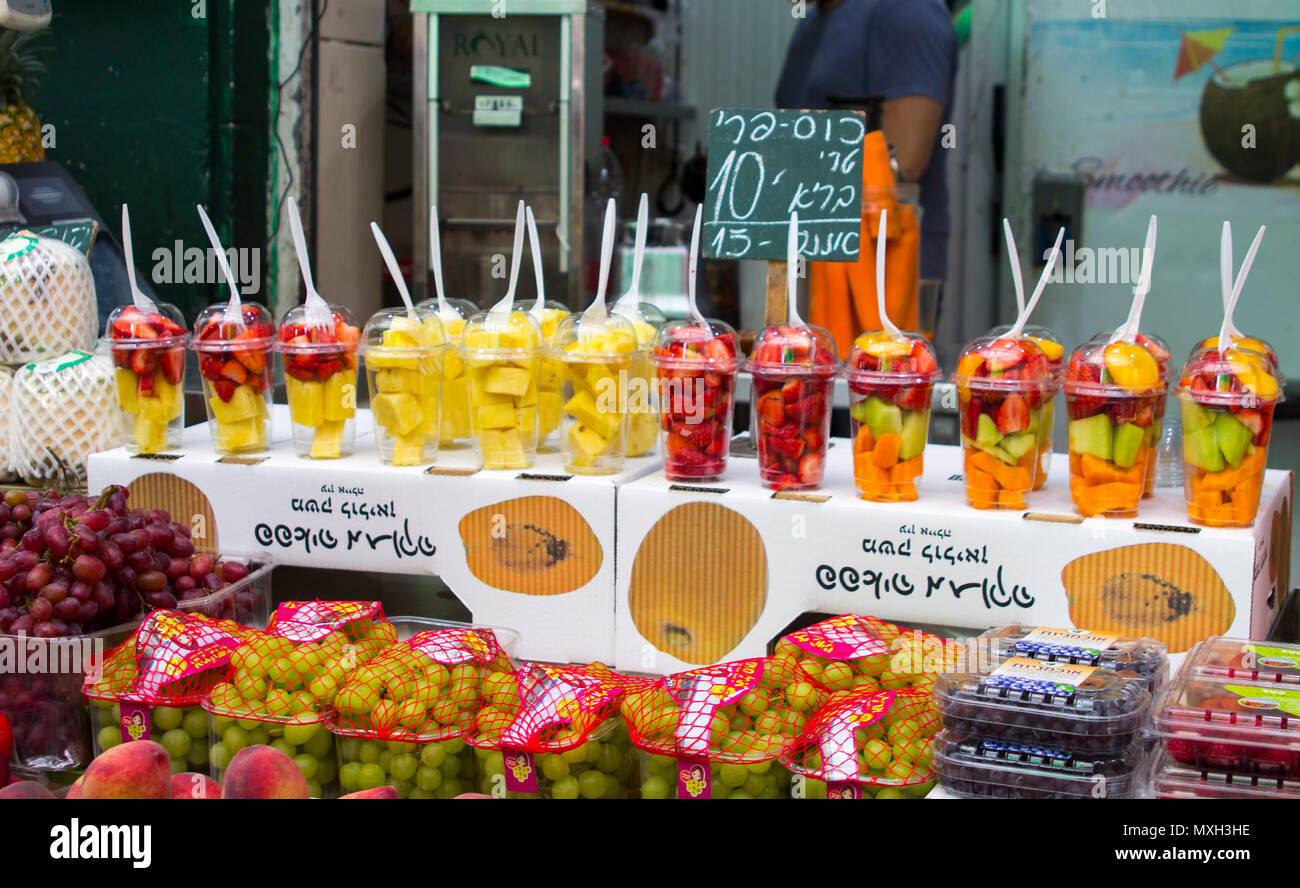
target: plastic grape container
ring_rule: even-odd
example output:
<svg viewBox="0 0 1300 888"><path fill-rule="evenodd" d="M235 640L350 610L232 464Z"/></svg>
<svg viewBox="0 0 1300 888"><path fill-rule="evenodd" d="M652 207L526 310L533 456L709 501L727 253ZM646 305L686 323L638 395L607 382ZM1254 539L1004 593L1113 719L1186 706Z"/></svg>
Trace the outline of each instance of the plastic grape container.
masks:
<svg viewBox="0 0 1300 888"><path fill-rule="evenodd" d="M964 452L964 469L968 505L978 509L1026 509L1026 497L1036 486L1045 406L1054 395L1057 385L1049 359L1035 340L1024 336L1019 340L985 335L966 344L952 378L958 389L961 440Z"/></svg>
<svg viewBox="0 0 1300 888"><path fill-rule="evenodd" d="M1153 459L1162 430L1157 418L1160 402L1164 400L1167 382L1154 355L1139 343L1110 342L1107 334L1100 334L1071 352L1064 384L1069 420L1068 429L1071 495L1076 509L1085 517L1134 517L1146 487L1146 475L1154 472Z"/></svg>
<svg viewBox="0 0 1300 888"><path fill-rule="evenodd" d="M538 447L545 447L551 435L559 428L563 403L564 368L562 363L548 356L549 352L543 354L540 366L540 376L538 386ZM548 300L543 305L540 323L544 343L549 344L560 322L571 314L568 307L559 302ZM535 299L531 304L519 307L531 316L536 305Z"/></svg>
<svg viewBox="0 0 1300 888"><path fill-rule="evenodd" d="M1158 748L1153 751L1143 794L1147 798L1167 799L1300 799L1300 781L1284 777L1245 774L1204 769L1176 762L1164 749Z"/></svg>
<svg viewBox="0 0 1300 888"><path fill-rule="evenodd" d="M834 379L838 371L835 343L830 333L820 326L779 324L765 328L757 338L747 367L752 376L753 394L752 432L756 443L760 476L766 486L777 491L817 488L823 480L830 425Z"/></svg>
<svg viewBox="0 0 1300 888"><path fill-rule="evenodd" d="M1217 636L1209 638L1195 646L1185 659L1186 667L1195 672L1230 679L1258 682L1273 682L1289 684L1300 684L1300 645L1277 642L1261 642Z"/></svg>
<svg viewBox="0 0 1300 888"><path fill-rule="evenodd" d="M282 321L278 333L278 348L283 362L294 444L300 458L331 459L352 454L355 441L355 413L357 401L357 366L360 333L346 307L330 304L332 315L323 326L309 324L306 305L291 308Z"/></svg>
<svg viewBox="0 0 1300 888"><path fill-rule="evenodd" d="M1189 518L1195 523L1219 527L1250 526L1255 520L1264 475L1275 405L1284 399L1282 377L1265 354L1238 347L1223 354L1216 349L1201 349L1193 353L1182 369L1175 391L1180 403L1182 423L1185 494Z"/></svg>
<svg viewBox="0 0 1300 888"><path fill-rule="evenodd" d="M934 762L945 791L958 796L972 798L1026 799L1111 799L1132 797L1140 787L1142 757L1139 743L1117 753L1090 755L1031 744L983 738L968 738L945 731L935 739Z"/></svg>
<svg viewBox="0 0 1300 888"><path fill-rule="evenodd" d="M1091 633L1081 630L1048 628L1014 624L990 629L980 635L978 643L986 644L993 662L998 663L1016 657L1052 662L1093 666L1117 673L1125 678L1141 682L1153 696L1168 680L1169 668L1166 644L1155 639L1126 637L1114 634Z"/></svg>
<svg viewBox="0 0 1300 888"><path fill-rule="evenodd" d="M440 439L440 407L444 360L448 346L443 326L436 312L417 308L412 318L403 310L384 309L372 316L363 330L364 355L369 387L369 399L381 461L393 466L418 466L436 461Z"/></svg>
<svg viewBox="0 0 1300 888"><path fill-rule="evenodd" d="M931 688L939 672L956 668L962 657L962 646L929 633L905 629L874 617L848 614L831 618L790 633L779 640L774 648L776 657L793 659L795 668L825 691L894 690L912 687Z"/></svg>
<svg viewBox="0 0 1300 888"><path fill-rule="evenodd" d="M1059 337L1053 331L1041 326L1028 325L1022 331L1026 338L1033 340L1048 359L1049 368L1058 386L1045 398L1042 407L1035 482L1033 490L1042 489L1047 482L1054 445L1055 410L1057 401L1056 390L1064 377L1065 349ZM1001 336L1010 331L1012 325L1001 325L988 331L987 336Z"/></svg>
<svg viewBox="0 0 1300 888"><path fill-rule="evenodd" d="M191 344L197 354L210 432L215 450L220 454L258 453L267 449L270 425L270 406L273 395L273 351L276 341L275 327L268 310L256 303L243 304L230 318L226 302L207 307L197 319Z"/></svg>
<svg viewBox="0 0 1300 888"><path fill-rule="evenodd" d="M509 755L511 766L523 773L524 764L518 760L520 754L499 749L478 748L474 750L480 775L478 791L498 797L560 799L636 799L639 789L638 759L622 719L616 716L607 720L591 732L585 742L574 748L563 752L534 754L532 758L537 784L536 793L507 789L504 775Z"/></svg>
<svg viewBox="0 0 1300 888"><path fill-rule="evenodd" d="M119 306L110 314L105 333L115 369L117 396L122 418L122 433L127 451L134 453L156 453L180 447L184 426L184 399L182 391L188 336L183 315L175 306L165 303L156 303L157 312L145 314L133 305Z"/></svg>
<svg viewBox="0 0 1300 888"><path fill-rule="evenodd" d="M210 718L199 705L180 707L158 706L127 706L129 722L124 725L122 704L114 701L91 699L89 705L93 757L97 757L107 750L124 742L143 739L158 742L168 751L173 774L187 771L209 774Z"/></svg>
<svg viewBox="0 0 1300 888"><path fill-rule="evenodd" d="M792 775L786 767L774 760L741 764L710 762L709 799L788 799L792 797ZM680 797L677 791L678 782L691 781L690 768L703 768L704 764L699 762L681 763L676 758L639 751L641 782L639 792L641 799L674 799ZM679 777L679 766L684 766L688 773ZM698 776L692 785L701 786L704 782Z"/></svg>
<svg viewBox="0 0 1300 888"><path fill-rule="evenodd" d="M449 346L443 357L439 432L440 446L445 447L459 441L470 441L472 434L469 405L468 380L464 362L459 352L466 321L479 311L471 301L460 299L447 300L448 310L440 313L436 298L417 303L417 309L438 312Z"/></svg>
<svg viewBox="0 0 1300 888"><path fill-rule="evenodd" d="M656 369L652 354L656 346L659 331L667 320L663 312L651 303L641 302L632 307L614 306L612 310L632 322L637 337L638 349L633 359L630 375L633 391L644 392L629 403L629 421L627 455L631 457L645 456L653 451L658 440L660 429L660 414L651 392L656 376Z"/></svg>
<svg viewBox="0 0 1300 888"><path fill-rule="evenodd" d="M401 799L449 799L473 789L478 779L477 770L478 762L473 750L460 738L425 741L384 740L352 735L348 731L334 730L334 741L338 751L338 781L341 792L345 794L372 789L384 785L393 786Z"/></svg>
<svg viewBox="0 0 1300 888"><path fill-rule="evenodd" d="M849 385L854 478L859 497L870 502L910 502L917 499L916 479L922 475L924 450L928 439L932 386L941 375L932 344L919 334L901 333L895 336L885 331L860 334L854 343L843 373Z"/></svg>
<svg viewBox="0 0 1300 888"><path fill-rule="evenodd" d="M725 470L732 430L736 372L739 366L737 339L734 329L722 321L708 320L706 329L691 319L662 325L654 345L654 359L660 407L664 469L668 480L692 482L718 480Z"/></svg>
<svg viewBox="0 0 1300 888"><path fill-rule="evenodd" d="M583 474L605 474L621 471L627 454L631 404L633 363L638 353L638 341L633 323L618 315L609 313L602 317L571 315L561 321L551 341L548 357L561 363L564 367L563 414L561 420L561 453L567 471Z"/></svg>
<svg viewBox="0 0 1300 888"><path fill-rule="evenodd" d="M989 673L947 673L938 679L934 692L945 729L961 736L973 736L1052 747L1092 755L1121 754L1138 736L1152 699L1143 685L1113 672L1080 665L1043 662L1026 658L1012 658Z"/></svg>
<svg viewBox="0 0 1300 888"><path fill-rule="evenodd" d="M306 777L312 798L331 798L338 795L337 768L334 738L327 728L324 715L314 716L308 714L275 718L264 716L254 718L217 715L209 708L211 745L209 751L209 764L212 778L221 783L225 771L235 754L247 746L268 745L286 754L293 760Z"/></svg>
<svg viewBox="0 0 1300 888"><path fill-rule="evenodd" d="M539 397L538 384L544 349L541 331L536 321L522 311L508 313L479 312L466 323L459 354L466 366L471 424L478 452L484 469L522 469L531 466L536 455L538 441Z"/></svg>

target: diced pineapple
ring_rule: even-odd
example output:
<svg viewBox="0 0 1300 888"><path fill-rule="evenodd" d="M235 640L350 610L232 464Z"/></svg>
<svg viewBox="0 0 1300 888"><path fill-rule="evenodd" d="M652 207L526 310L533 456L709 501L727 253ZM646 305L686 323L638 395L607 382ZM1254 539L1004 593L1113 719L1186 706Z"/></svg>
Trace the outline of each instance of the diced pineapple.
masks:
<svg viewBox="0 0 1300 888"><path fill-rule="evenodd" d="M135 442L141 453L155 453L165 450L167 446L167 429L166 422L157 422L150 419L141 412L135 417L133 430ZM146 399L154 402L158 399Z"/></svg>
<svg viewBox="0 0 1300 888"><path fill-rule="evenodd" d="M119 406L124 413L135 414L139 412L138 401L138 381L136 376L130 369L116 368L114 372L115 376Z"/></svg>
<svg viewBox="0 0 1300 888"><path fill-rule="evenodd" d="M183 408L183 397L181 386L169 383L161 371L156 371L154 381L154 393L161 403L161 408L167 420L173 419L181 415Z"/></svg>
<svg viewBox="0 0 1300 888"><path fill-rule="evenodd" d="M310 427L318 427L325 421L324 408L324 384L316 381L302 381L287 375L286 380L287 397L292 421L297 424Z"/></svg>
<svg viewBox="0 0 1300 888"><path fill-rule="evenodd" d="M152 423L164 425L168 422L167 407L161 397L137 397L138 417L145 419Z"/></svg>
<svg viewBox="0 0 1300 888"><path fill-rule="evenodd" d="M586 426L600 436L607 439L613 436L622 420L622 414L601 412L598 408L596 400L589 392L579 391L564 405L564 410L576 419L582 425Z"/></svg>
<svg viewBox="0 0 1300 888"><path fill-rule="evenodd" d="M522 396L530 387L531 375L526 369L509 366L501 365L490 368L486 375L485 388L488 393L509 395L515 397Z"/></svg>
<svg viewBox="0 0 1300 888"><path fill-rule="evenodd" d="M579 423L575 423L569 430L568 441L573 459L576 465L587 467L593 466L597 457L603 454L609 446L610 440L591 429Z"/></svg>
<svg viewBox="0 0 1300 888"><path fill-rule="evenodd" d="M249 419L260 415L259 404L263 399L254 394L251 387L246 385L238 385L235 390L229 402L223 402L219 396L214 396L209 399L213 415L219 424L223 425Z"/></svg>
<svg viewBox="0 0 1300 888"><path fill-rule="evenodd" d="M492 469L515 468L525 468L528 462L522 446L522 442L517 431L513 428L503 431L488 430L481 434L479 439L485 468Z"/></svg>
<svg viewBox="0 0 1300 888"><path fill-rule="evenodd" d="M424 461L423 435L418 432L414 434L394 436L392 443L392 462L395 466L418 465Z"/></svg>
<svg viewBox="0 0 1300 888"><path fill-rule="evenodd" d="M444 357L443 372L444 378L449 381L459 378L465 372L465 363L459 355L449 353Z"/></svg>
<svg viewBox="0 0 1300 888"><path fill-rule="evenodd" d="M470 416L466 381L463 376L460 380L447 386L441 399L440 440L446 442L459 438L467 438L470 434Z"/></svg>
<svg viewBox="0 0 1300 888"><path fill-rule="evenodd" d="M216 442L219 449L234 451L256 448L264 448L266 444L263 420L255 416L247 419L228 422L223 421L218 423Z"/></svg>
<svg viewBox="0 0 1300 888"><path fill-rule="evenodd" d="M562 408L562 398L559 392L542 390L538 397L539 421L539 432L546 434L558 427Z"/></svg>
<svg viewBox="0 0 1300 888"><path fill-rule="evenodd" d="M340 371L332 374L323 383L323 412L325 421L337 422L354 417L355 412L356 392L356 380L354 372Z"/></svg>
<svg viewBox="0 0 1300 888"><path fill-rule="evenodd" d="M530 377L528 386L523 393L519 396L518 403L519 407L526 407L534 405L538 403L538 388L535 379Z"/></svg>
<svg viewBox="0 0 1300 888"><path fill-rule="evenodd" d="M419 361L418 354L414 352L402 351L397 351L381 347L368 349L365 356L366 363L373 369L399 369L407 371L416 371Z"/></svg>
<svg viewBox="0 0 1300 888"><path fill-rule="evenodd" d="M543 389L559 389L562 384L562 366L561 362L548 360L542 362L539 382Z"/></svg>
<svg viewBox="0 0 1300 888"><path fill-rule="evenodd" d="M341 444L345 422L340 420L324 420L319 424L314 434L310 454L311 458L338 458L341 454Z"/></svg>
<svg viewBox="0 0 1300 888"><path fill-rule="evenodd" d="M478 407L477 414L478 427L485 430L496 429L512 429L515 425L515 410L511 404L489 404Z"/></svg>
<svg viewBox="0 0 1300 888"><path fill-rule="evenodd" d="M405 435L418 428L424 419L420 403L416 396L408 393L387 393L375 395L371 403L376 423L394 436Z"/></svg>
<svg viewBox="0 0 1300 888"><path fill-rule="evenodd" d="M432 437L438 435L440 414L439 401L437 395L431 396L426 395L419 398L422 419L420 433L425 436Z"/></svg>
<svg viewBox="0 0 1300 888"><path fill-rule="evenodd" d="M376 388L382 393L411 391L412 383L412 377L410 371L398 369L383 369L377 371L374 376Z"/></svg>
<svg viewBox="0 0 1300 888"><path fill-rule="evenodd" d="M538 414L534 405L533 407L522 408L515 411L515 426L518 430L520 435L526 438L531 437L537 427Z"/></svg>

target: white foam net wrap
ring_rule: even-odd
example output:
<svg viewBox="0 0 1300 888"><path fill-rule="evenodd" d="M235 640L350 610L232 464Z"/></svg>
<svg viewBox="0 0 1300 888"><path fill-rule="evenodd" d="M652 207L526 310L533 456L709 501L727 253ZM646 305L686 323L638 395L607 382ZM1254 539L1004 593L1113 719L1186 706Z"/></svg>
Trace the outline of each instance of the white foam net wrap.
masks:
<svg viewBox="0 0 1300 888"><path fill-rule="evenodd" d="M8 478L12 472L10 460L8 428L11 403L11 398L13 371L7 367L0 366L0 478Z"/></svg>
<svg viewBox="0 0 1300 888"><path fill-rule="evenodd" d="M85 485L88 454L120 445L120 425L115 398L113 366L108 358L81 351L75 351L54 359L27 364L17 370L13 377L8 429L10 464L13 470L32 484Z"/></svg>
<svg viewBox="0 0 1300 888"><path fill-rule="evenodd" d="M56 239L41 237L26 230L9 235L0 242L0 362L15 363L43 360L77 349L92 349L98 332L98 315L93 278L86 256L74 247Z"/></svg>

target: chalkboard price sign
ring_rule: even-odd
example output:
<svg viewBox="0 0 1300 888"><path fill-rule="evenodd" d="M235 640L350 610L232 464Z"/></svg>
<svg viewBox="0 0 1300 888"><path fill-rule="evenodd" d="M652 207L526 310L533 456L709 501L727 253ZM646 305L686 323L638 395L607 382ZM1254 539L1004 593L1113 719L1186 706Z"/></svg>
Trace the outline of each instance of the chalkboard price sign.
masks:
<svg viewBox="0 0 1300 888"><path fill-rule="evenodd" d="M708 181L702 237L706 256L711 258L785 260L790 214L799 213L799 253L809 258L824 261L857 261L860 247L862 191L862 146L866 129L864 113L860 111L714 109L710 114Z"/></svg>

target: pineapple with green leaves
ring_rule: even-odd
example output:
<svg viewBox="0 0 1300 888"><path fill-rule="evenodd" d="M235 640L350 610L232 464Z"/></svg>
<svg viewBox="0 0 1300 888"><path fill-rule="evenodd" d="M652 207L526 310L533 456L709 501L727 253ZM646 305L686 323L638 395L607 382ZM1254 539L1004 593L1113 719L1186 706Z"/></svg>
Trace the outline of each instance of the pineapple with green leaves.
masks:
<svg viewBox="0 0 1300 888"><path fill-rule="evenodd" d="M37 78L47 70L36 54L40 49L30 45L30 39L36 32L19 32L7 30L0 32L0 164L45 161L40 119L29 103Z"/></svg>

